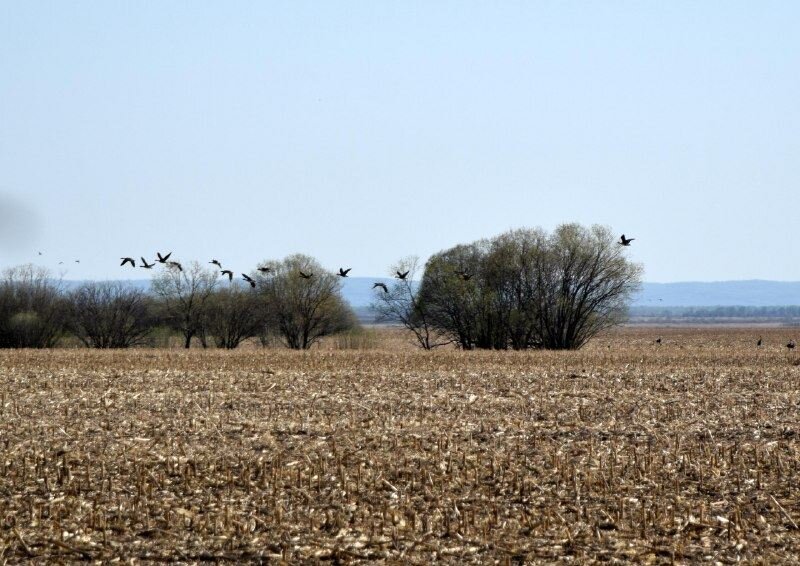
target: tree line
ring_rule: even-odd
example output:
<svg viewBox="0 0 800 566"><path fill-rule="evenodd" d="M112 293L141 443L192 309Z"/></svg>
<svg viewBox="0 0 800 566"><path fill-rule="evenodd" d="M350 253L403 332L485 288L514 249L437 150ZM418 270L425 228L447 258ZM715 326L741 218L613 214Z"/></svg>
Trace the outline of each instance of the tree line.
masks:
<svg viewBox="0 0 800 566"><path fill-rule="evenodd" d="M618 324L626 317L629 301L640 285L641 267L628 260L621 245L607 227L564 224L549 233L541 229L512 230L496 237L456 246L433 255L422 268L417 258L406 258L390 268L397 277L391 286L376 282L374 308L379 320L399 323L410 332L419 348L430 349L451 344L462 349L576 349L605 328ZM149 293L117 283L87 283L65 293L44 269L28 266L7 270L0 286L0 347L52 347L69 334L88 347L121 348L151 344L158 328L179 334L186 349L194 343L234 349L247 339L259 339L264 345L277 340L292 349L307 349L324 337L357 326L356 317L341 295L341 277L324 269L315 259L300 254L267 263L247 277L251 284L221 283L218 272L196 262L160 272L153 280Z"/></svg>
<svg viewBox="0 0 800 566"><path fill-rule="evenodd" d="M312 258L298 254L279 261L268 262L269 275L259 272L251 275L257 282L256 288L221 281L216 271L193 261L182 270L164 270L153 279L149 293L120 282L86 282L69 292L43 268L29 265L6 269L0 282L0 348L49 348L64 342L69 337L90 348L123 348L152 345L159 330L179 335L186 349L193 344L233 349L249 339L258 339L263 344L279 341L289 348L308 349L325 336L354 328L357 324L355 316L341 295L341 284L336 275L326 271ZM315 275L310 279L299 279L296 274L300 270Z"/></svg>

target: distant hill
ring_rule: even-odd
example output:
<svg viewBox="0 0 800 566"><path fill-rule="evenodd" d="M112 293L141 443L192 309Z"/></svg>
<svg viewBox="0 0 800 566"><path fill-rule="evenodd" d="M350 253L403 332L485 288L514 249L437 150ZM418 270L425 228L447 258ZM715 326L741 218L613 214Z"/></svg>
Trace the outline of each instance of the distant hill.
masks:
<svg viewBox="0 0 800 566"><path fill-rule="evenodd" d="M633 306L669 306L692 307L723 306L748 306L752 307L800 305L800 282L784 282L760 280L744 280L738 281L703 282L649 283L643 284L643 289L634 300Z"/></svg>
<svg viewBox="0 0 800 566"><path fill-rule="evenodd" d="M644 283L642 291L634 297L633 307L694 307L739 306L755 307L800 305L800 282L782 282L762 280L745 280L741 281L654 283ZM357 309L363 309L369 306L375 297L372 287L374 282L383 282L389 284L394 281L389 278L350 277L343 280L343 295L350 305ZM146 279L120 281L146 291L150 289L150 280ZM62 281L67 289L75 288L84 281Z"/></svg>

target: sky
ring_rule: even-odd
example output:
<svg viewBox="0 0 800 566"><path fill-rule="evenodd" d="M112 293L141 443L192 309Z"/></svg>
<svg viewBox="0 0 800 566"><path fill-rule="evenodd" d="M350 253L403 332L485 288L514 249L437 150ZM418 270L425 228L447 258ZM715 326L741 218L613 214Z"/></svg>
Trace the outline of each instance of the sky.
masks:
<svg viewBox="0 0 800 566"><path fill-rule="evenodd" d="M798 184L800 173L800 2L464 2L300 2L132 2L41 2L25 0L0 2L0 268L27 262L42 264L69 279L144 278L149 272L119 267L119 258L171 251L181 261L221 259L226 266L248 272L260 261L302 251L330 268L353 267L352 275L380 276L400 257L416 254L423 259L442 249L520 227L552 228L565 222L606 225L635 239L628 255L645 267L645 280L662 282L749 279L800 280Z"/></svg>

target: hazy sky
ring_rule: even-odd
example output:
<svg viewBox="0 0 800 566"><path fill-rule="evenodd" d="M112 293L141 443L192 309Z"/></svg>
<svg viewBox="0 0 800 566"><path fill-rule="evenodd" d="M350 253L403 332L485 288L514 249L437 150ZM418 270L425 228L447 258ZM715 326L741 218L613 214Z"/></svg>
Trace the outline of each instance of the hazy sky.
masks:
<svg viewBox="0 0 800 566"><path fill-rule="evenodd" d="M0 267L32 260L54 268L65 260L67 279L145 277L148 272L118 269L120 255L149 256L171 249L180 260L217 258L237 270L250 270L259 260L301 251L315 256L328 267L353 266L352 275L382 275L397 258L414 253L424 258L445 247L523 226L553 227L562 222L602 223L636 238L630 256L644 264L648 281L709 280L752 278L800 280L798 181L800 173L800 2L333 2L19 2L0 2Z"/></svg>

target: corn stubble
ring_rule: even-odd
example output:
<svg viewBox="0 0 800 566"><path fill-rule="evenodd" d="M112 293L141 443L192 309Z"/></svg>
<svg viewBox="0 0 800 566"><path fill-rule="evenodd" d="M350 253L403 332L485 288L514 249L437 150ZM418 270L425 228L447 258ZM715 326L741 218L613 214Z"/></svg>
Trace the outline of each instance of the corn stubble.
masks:
<svg viewBox="0 0 800 566"><path fill-rule="evenodd" d="M1 353L0 459L0 555L4 561L151 560L385 561L479 563L615 560L674 562L754 560L797 561L799 557L798 411L800 370L780 346L786 331L763 331L768 348L756 349L749 330L683 331L658 329L664 343L655 347L652 331L624 330L606 334L579 352L479 352L394 350L289 352L253 348L237 351L22 351Z"/></svg>

